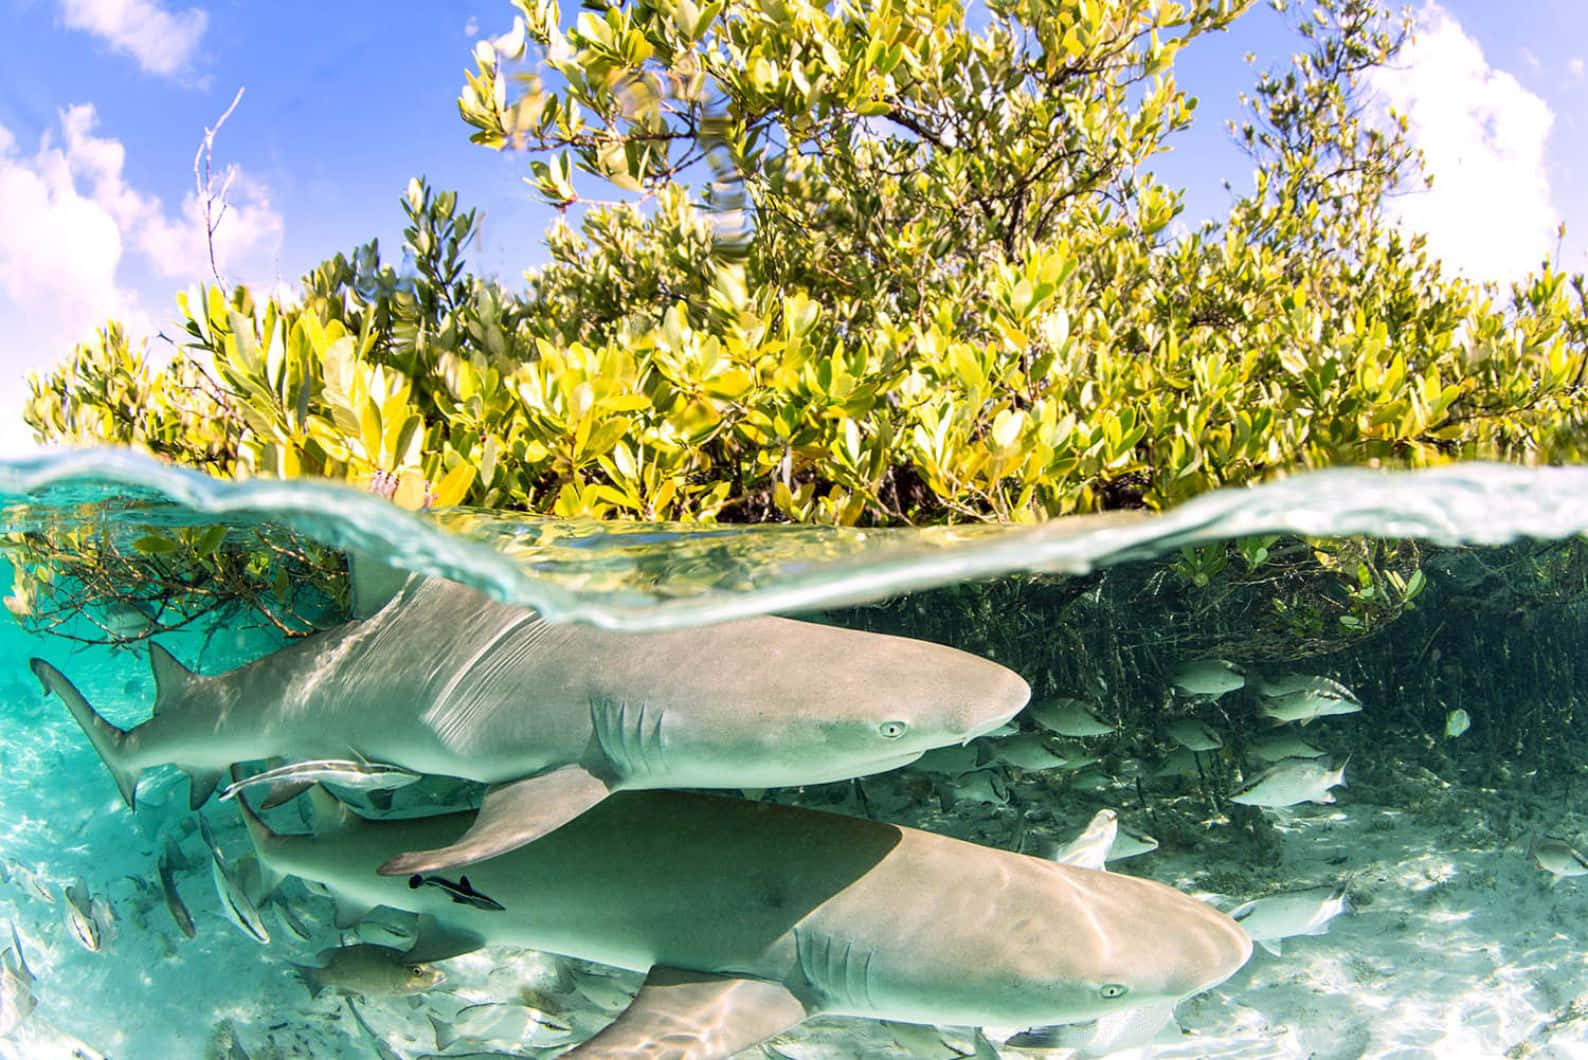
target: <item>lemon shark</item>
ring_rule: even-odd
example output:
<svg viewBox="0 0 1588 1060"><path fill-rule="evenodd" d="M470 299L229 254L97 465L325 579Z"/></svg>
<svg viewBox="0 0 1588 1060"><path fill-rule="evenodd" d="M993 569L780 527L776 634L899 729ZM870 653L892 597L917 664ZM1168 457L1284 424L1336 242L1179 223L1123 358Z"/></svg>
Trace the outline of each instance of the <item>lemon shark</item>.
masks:
<svg viewBox="0 0 1588 1060"><path fill-rule="evenodd" d="M933 747L967 741L1006 722L1026 704L1030 688L1017 674L992 661L934 643L770 616L656 633L617 633L588 626L545 622L536 611L499 602L470 587L444 579L413 576L371 615L299 641L253 662L213 677L192 673L159 645L150 645L157 694L151 719L126 732L105 721L59 670L39 658L30 665L47 689L60 695L101 756L130 808L142 769L171 762L188 772L194 809L208 799L223 769L235 763L275 757L309 759L355 754L412 771L463 778L489 785L473 829L441 849L397 852L381 871L403 875L464 865L537 839L618 790L633 788L760 788L836 781L903 766Z"/></svg>
<svg viewBox="0 0 1588 1060"><path fill-rule="evenodd" d="M486 945L521 946L649 973L639 994L617 1019L569 1056L723 1057L822 1013L936 1024L1032 1026L1106 1019L1147 1010L1166 1020L1177 1002L1226 980L1249 958L1252 944L1246 932L1222 912L1154 881L1069 866L896 825L797 808L696 793L645 791L619 793L541 840L470 867L469 887L501 907L487 909L373 870L414 840L445 844L468 825L466 815L380 821L359 819L316 788L315 835L278 834L238 799L263 870L297 876L331 892L344 924L368 908L384 906L419 914L417 940L404 960L435 961Z"/></svg>

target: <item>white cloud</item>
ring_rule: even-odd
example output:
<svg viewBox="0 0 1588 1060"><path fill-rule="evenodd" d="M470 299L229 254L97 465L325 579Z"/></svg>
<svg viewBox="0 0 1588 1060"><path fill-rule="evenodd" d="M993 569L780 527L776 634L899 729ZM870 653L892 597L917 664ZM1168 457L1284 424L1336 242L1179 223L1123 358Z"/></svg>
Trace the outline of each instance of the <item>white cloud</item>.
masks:
<svg viewBox="0 0 1588 1060"><path fill-rule="evenodd" d="M1585 62L1583 58L1579 57L1574 57L1568 60L1567 67L1569 74L1575 79L1581 80L1584 76L1585 72Z"/></svg>
<svg viewBox="0 0 1588 1060"><path fill-rule="evenodd" d="M465 24L464 32L467 37L471 39L478 35L479 29L479 25L477 17L470 15Z"/></svg>
<svg viewBox="0 0 1588 1060"><path fill-rule="evenodd" d="M1408 119L1411 142L1421 149L1435 185L1393 198L1389 208L1404 226L1427 234L1430 251L1475 280L1502 282L1521 277L1553 250L1560 217L1550 198L1546 147L1554 116L1546 102L1523 87L1513 75L1489 66L1477 41L1439 4L1428 1L1416 14L1416 38L1401 52L1393 68L1375 71L1369 81L1380 102Z"/></svg>
<svg viewBox="0 0 1588 1060"><path fill-rule="evenodd" d="M23 154L13 133L0 126L0 428L16 425L26 373L47 369L111 318L121 321L133 337L149 336L173 316L169 292L209 276L209 259L201 207L196 191L189 191L179 206L169 210L159 197L129 186L124 176L125 148L118 140L96 135L94 106L80 103L60 112L60 139L46 133L35 154ZM269 284L284 230L263 186L240 173L228 193L231 203L216 237L216 262L228 281ZM0 449L9 448L20 434L0 429ZM145 286L160 293L152 309L142 294Z"/></svg>
<svg viewBox="0 0 1588 1060"><path fill-rule="evenodd" d="M113 49L130 54L146 72L171 77L186 69L205 31L208 15L200 8L189 8L180 12L169 11L154 0L60 0L66 27L90 32L106 41Z"/></svg>

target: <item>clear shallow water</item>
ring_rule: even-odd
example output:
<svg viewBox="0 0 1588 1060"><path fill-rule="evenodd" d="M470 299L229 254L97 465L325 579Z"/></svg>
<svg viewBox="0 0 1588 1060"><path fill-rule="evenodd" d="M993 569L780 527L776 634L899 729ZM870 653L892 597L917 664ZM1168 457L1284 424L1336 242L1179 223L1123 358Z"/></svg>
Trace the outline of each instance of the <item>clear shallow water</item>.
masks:
<svg viewBox="0 0 1588 1060"><path fill-rule="evenodd" d="M1339 471L1206 498L1163 518L1106 520L1054 529L909 532L586 527L459 512L412 516L368 497L309 484L225 485L118 454L53 457L0 468L8 531L94 525L124 539L219 520L240 533L264 524L336 547L388 552L410 567L460 579L506 599L619 628L654 628L798 607L827 622L945 642L1004 663L1031 682L1036 707L1062 696L1086 699L1112 733L1057 738L1024 712L1019 736L983 737L964 751L862 781L769 791L763 798L888 820L1041 856L1068 841L1104 806L1161 845L1113 869L1154 878L1228 909L1250 898L1347 883L1357 911L1331 921L1327 934L1286 940L1281 958L1259 951L1234 978L1178 1007L1181 1032L1159 1036L1157 1056L1582 1055L1588 988L1576 878L1552 886L1527 851L1541 834L1585 839L1582 654L1588 557L1572 536L1588 528L1588 473L1467 466L1411 476ZM289 884L283 894L311 937L299 941L267 910L270 944L250 940L223 913L178 772L150 771L132 815L58 698L44 699L25 662L37 654L57 664L114 723L146 719L154 696L145 644L93 647L9 629L0 676L0 922L16 923L37 1005L0 1040L0 1056L239 1055L373 1055L376 1048L334 991L312 1000L291 969L338 941L327 901ZM485 1018L466 1004L539 1005L584 1034L603 1023L639 977L597 978L541 955L499 947L444 963L448 981L416 998L367 998L359 1010L380 1041L404 1057L441 1051L436 1025L486 1030L446 1051L501 1047L536 1056L508 1008ZM1179 665L1217 655L1272 678L1293 672L1341 681L1363 702L1362 712L1272 729L1251 686L1202 703L1172 691ZM1261 768L1258 745L1291 730L1347 768L1336 802L1275 814L1230 801ZM955 1055L974 1044L962 1028L926 1036L832 1017L771 1043L784 1056ZM159 642L209 674L280 648L272 628L199 624ZM80 877L108 909L98 953L73 938L61 889ZM167 842L176 844L173 880L192 912L197 937L180 935L158 891L157 862ZM205 809L230 860L246 856L249 844L229 806ZM1173 735L1184 720L1211 725L1225 746L1190 757ZM1420 572L1425 588L1405 612L1381 598ZM1223 542L1278 534L1255 565ZM1073 767L1032 767L1033 743ZM1471 727L1445 735L1456 709Z"/></svg>

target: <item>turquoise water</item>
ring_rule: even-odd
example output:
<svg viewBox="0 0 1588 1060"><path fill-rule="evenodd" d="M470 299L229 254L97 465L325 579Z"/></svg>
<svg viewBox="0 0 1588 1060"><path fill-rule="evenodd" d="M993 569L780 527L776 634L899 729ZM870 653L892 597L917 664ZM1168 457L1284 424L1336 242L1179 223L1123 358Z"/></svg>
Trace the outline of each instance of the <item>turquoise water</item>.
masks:
<svg viewBox="0 0 1588 1060"><path fill-rule="evenodd" d="M69 454L0 466L6 530L70 548L74 531L157 565L133 543L216 525L239 548L358 550L553 617L626 632L683 629L773 612L953 646L1018 672L1034 695L1010 727L863 780L728 793L905 825L1035 857L1051 857L1106 807L1158 846L1109 869L1162 882L1228 912L1253 899L1343 888L1353 910L1255 955L1232 977L1182 1002L1150 1048L1160 1056L1584 1055L1588 990L1573 849L1583 849L1581 649L1588 575L1588 471L1467 466L1414 474L1330 471L1207 497L1160 518L1109 517L1033 528L912 531L581 526L461 511L415 515L351 491L304 483L224 484L121 454ZM226 914L181 772L165 766L144 774L133 814L59 697L44 696L27 660L47 659L112 723L127 728L148 718L155 699L148 635L186 664L213 675L283 650L288 639L256 609L160 612L145 589L128 587L138 609L73 608L69 585L6 630L0 733L0 928L13 923L31 982L10 962L0 1020L0 1056L338 1056L462 1054L556 1055L614 1018L642 977L502 944L436 963L445 980L393 997L389 978L354 997L361 1026L336 988L311 997L295 969L337 944L406 945L413 927L387 912L339 933L330 900L291 880L262 904L263 944ZM1019 1025L925 1030L825 1015L746 1053L789 1056L1036 1055ZM1273 739L1299 739L1345 773L1330 802L1259 808L1235 799L1262 771ZM1287 678L1343 687L1361 710L1277 725ZM472 806L481 789L430 778L394 793L398 813ZM1175 688L1183 665L1213 658L1241 664L1247 681L1215 698ZM204 807L229 871L246 880L250 840L230 802ZM337 601L289 586L289 629L337 622ZM1102 732L1080 737L1051 730L1061 700L1084 701ZM988 959L1043 921L982 925ZM65 892L81 880L98 946L86 946ZM162 855L195 935L182 932L160 888ZM931 901L952 881L925 880L900 903Z"/></svg>

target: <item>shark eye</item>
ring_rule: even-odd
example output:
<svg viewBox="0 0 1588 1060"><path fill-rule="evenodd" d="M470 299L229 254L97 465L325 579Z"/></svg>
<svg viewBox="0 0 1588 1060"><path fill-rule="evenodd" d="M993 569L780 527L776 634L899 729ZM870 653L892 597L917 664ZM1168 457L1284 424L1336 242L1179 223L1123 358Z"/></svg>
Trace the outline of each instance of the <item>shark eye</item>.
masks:
<svg viewBox="0 0 1588 1060"><path fill-rule="evenodd" d="M1115 999L1123 996L1128 992L1128 988L1125 984L1115 983L1108 983L1101 986L1099 990L1099 995L1105 999Z"/></svg>
<svg viewBox="0 0 1588 1060"><path fill-rule="evenodd" d="M879 725L878 730L881 736L888 739L893 739L903 736L908 727L904 721L886 721Z"/></svg>

